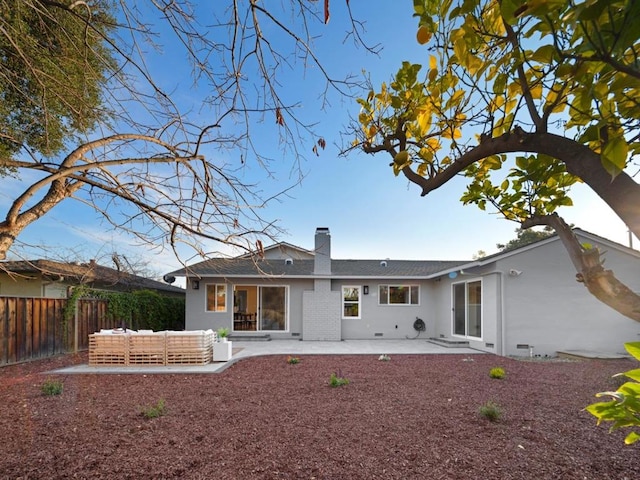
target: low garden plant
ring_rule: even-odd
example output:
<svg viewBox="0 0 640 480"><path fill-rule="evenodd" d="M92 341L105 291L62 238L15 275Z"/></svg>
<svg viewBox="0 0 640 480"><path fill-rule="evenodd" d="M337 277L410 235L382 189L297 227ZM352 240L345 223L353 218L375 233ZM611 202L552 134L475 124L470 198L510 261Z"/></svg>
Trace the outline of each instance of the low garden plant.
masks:
<svg viewBox="0 0 640 480"><path fill-rule="evenodd" d="M150 419L157 418L166 414L166 405L164 399L160 399L155 405L147 406L141 408L141 413L146 419Z"/></svg>
<svg viewBox="0 0 640 480"><path fill-rule="evenodd" d="M329 385L334 388L342 386L347 385L349 384L349 380L341 375L340 371L337 375L335 372L331 374L330 379Z"/></svg>
<svg viewBox="0 0 640 480"><path fill-rule="evenodd" d="M292 356L288 356L287 359L287 363L290 364L298 364L300 361L301 360L297 357Z"/></svg>
<svg viewBox="0 0 640 480"><path fill-rule="evenodd" d="M502 379L505 377L506 373L504 369L500 367L495 367L490 369L489 374L490 378L497 379Z"/></svg>
<svg viewBox="0 0 640 480"><path fill-rule="evenodd" d="M49 378L41 385L41 392L46 396L53 396L62 394L63 390L63 382L59 380L56 380Z"/></svg>
<svg viewBox="0 0 640 480"><path fill-rule="evenodd" d="M492 401L488 401L479 408L479 414L483 417L492 422L496 422L501 418L502 414L502 410L499 405Z"/></svg>
<svg viewBox="0 0 640 480"><path fill-rule="evenodd" d="M380 361L389 361L391 360L390 356L386 355L387 354L383 354L378 357L379 362Z"/></svg>

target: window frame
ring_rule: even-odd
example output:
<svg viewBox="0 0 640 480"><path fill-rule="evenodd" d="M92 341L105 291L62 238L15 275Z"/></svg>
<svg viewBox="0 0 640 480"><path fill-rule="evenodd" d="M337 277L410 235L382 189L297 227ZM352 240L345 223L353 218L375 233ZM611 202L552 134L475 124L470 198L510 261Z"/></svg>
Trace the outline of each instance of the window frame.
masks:
<svg viewBox="0 0 640 480"><path fill-rule="evenodd" d="M420 306L420 284L378 284L378 306L398 306L402 307L409 306ZM392 288L400 289L405 288L409 289L408 298L409 296L409 303L390 303L392 293L391 292ZM385 295L387 300L384 303L382 300ZM414 295L417 303L413 303ZM383 294L383 289L386 289L386 294ZM414 288L415 290L415 295L414 294Z"/></svg>
<svg viewBox="0 0 640 480"><path fill-rule="evenodd" d="M228 293L228 289L226 284L214 283L209 283L205 285L205 311L209 313L227 313ZM224 297L224 303L221 309L219 303L218 305L219 290L222 290ZM213 289L213 309L210 309L209 298L209 294L211 286Z"/></svg>
<svg viewBox="0 0 640 480"><path fill-rule="evenodd" d="M358 285L342 285L341 290L341 304L342 302L341 315L342 319L347 320L356 320L362 318L362 286ZM345 300L345 290L352 289L358 292L358 298L356 301L350 300ZM351 306L355 305L357 308L357 316L347 316L345 313L345 308L347 305Z"/></svg>

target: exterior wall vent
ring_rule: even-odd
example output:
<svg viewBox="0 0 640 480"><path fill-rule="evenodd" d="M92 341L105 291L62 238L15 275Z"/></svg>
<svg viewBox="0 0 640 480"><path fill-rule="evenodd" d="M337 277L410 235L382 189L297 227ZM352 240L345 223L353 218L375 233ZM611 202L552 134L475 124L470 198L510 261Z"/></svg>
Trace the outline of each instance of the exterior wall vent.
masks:
<svg viewBox="0 0 640 480"><path fill-rule="evenodd" d="M517 344L516 347L518 349L528 349L531 347L527 344Z"/></svg>
<svg viewBox="0 0 640 480"><path fill-rule="evenodd" d="M293 259L291 258L286 258L285 261L285 265L292 265L293 263Z"/></svg>
<svg viewBox="0 0 640 480"><path fill-rule="evenodd" d="M490 348L494 348L494 343L485 343L485 347Z"/></svg>
<svg viewBox="0 0 640 480"><path fill-rule="evenodd" d="M387 262L388 261L384 260L380 262L380 266L383 267L387 267Z"/></svg>
<svg viewBox="0 0 640 480"><path fill-rule="evenodd" d="M292 337L299 337L300 335L301 334L297 332L293 332L292 335Z"/></svg>
<svg viewBox="0 0 640 480"><path fill-rule="evenodd" d="M383 333L374 333L374 336L377 337L382 337L383 335Z"/></svg>

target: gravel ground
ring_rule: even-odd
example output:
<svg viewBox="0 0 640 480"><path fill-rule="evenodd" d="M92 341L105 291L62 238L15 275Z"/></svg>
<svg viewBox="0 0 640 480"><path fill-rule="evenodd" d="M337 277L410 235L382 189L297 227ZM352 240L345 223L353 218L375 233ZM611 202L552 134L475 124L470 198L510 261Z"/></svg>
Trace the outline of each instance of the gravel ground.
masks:
<svg viewBox="0 0 640 480"><path fill-rule="evenodd" d="M291 365L283 355L244 359L220 374L122 375L53 375L45 372L64 366L86 362L86 354L0 368L0 478L7 479L409 479L609 479L640 479L639 446L624 446L624 432L608 433L608 426L599 426L583 408L595 400L594 392L617 388L611 375L635 367L631 360L562 362L527 362L487 355L393 355L388 363L368 355L330 356L301 356L299 364ZM500 419L494 423L479 415L479 407L491 400L503 410ZM61 395L44 396L40 388L46 380L61 381L64 389ZM162 416L148 419L141 412L163 400L167 411ZM335 388L328 386L331 372L348 379L350 384ZM498 365L506 370L506 379L489 379L489 369Z"/></svg>

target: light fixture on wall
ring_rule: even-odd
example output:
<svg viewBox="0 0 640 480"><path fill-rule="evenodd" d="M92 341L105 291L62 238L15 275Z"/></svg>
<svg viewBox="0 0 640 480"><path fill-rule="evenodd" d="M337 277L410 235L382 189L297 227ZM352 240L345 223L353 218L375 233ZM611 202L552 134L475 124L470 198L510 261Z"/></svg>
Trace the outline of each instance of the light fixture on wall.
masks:
<svg viewBox="0 0 640 480"><path fill-rule="evenodd" d="M363 288L363 293L364 295L368 295L369 293L369 287L368 285L364 285Z"/></svg>
<svg viewBox="0 0 640 480"><path fill-rule="evenodd" d="M197 290L199 289L199 281L198 279L194 279L190 281L192 282L191 283L192 289Z"/></svg>

